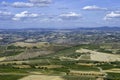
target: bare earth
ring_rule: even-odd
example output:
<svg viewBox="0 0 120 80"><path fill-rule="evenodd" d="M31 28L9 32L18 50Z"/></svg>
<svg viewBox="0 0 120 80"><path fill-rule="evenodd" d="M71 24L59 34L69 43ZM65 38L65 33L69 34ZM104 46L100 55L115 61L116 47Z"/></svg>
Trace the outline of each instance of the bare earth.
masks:
<svg viewBox="0 0 120 80"><path fill-rule="evenodd" d="M104 70L104 72L109 72L116 73L120 73L120 69L118 68L112 68L114 69Z"/></svg>
<svg viewBox="0 0 120 80"><path fill-rule="evenodd" d="M46 47L50 45L48 44L50 43L44 42L31 43L19 42L13 43L14 47L15 46L27 47L31 47L29 48L36 46L37 47L41 47L46 46ZM48 45L46 45L47 43Z"/></svg>
<svg viewBox="0 0 120 80"><path fill-rule="evenodd" d="M41 75L32 75L25 77L21 79L18 80L65 80L63 79L59 76L53 76Z"/></svg>
<svg viewBox="0 0 120 80"><path fill-rule="evenodd" d="M99 52L86 49L79 49L81 50L76 50L76 52L81 53L90 53L90 56L91 60L96 61L102 61L107 62L116 61L120 61L120 55L111 54Z"/></svg>
<svg viewBox="0 0 120 80"><path fill-rule="evenodd" d="M5 57L1 57L0 60L0 61L4 61L6 58Z"/></svg>

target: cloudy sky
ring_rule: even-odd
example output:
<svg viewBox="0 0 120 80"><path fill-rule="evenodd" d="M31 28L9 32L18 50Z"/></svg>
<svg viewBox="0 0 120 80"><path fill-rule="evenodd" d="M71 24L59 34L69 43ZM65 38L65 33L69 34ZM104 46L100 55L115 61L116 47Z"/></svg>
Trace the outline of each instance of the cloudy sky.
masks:
<svg viewBox="0 0 120 80"><path fill-rule="evenodd" d="M120 27L120 0L0 0L0 28L7 28L5 29L12 28L10 29L17 28L68 28L85 27L91 27L110 26L116 26Z"/></svg>

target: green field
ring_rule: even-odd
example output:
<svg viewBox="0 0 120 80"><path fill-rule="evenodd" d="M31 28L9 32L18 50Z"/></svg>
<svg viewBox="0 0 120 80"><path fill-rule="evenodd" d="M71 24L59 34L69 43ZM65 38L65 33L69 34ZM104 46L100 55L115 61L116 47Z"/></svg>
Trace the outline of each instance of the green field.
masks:
<svg viewBox="0 0 120 80"><path fill-rule="evenodd" d="M54 53L49 54L44 56L38 56L30 59L24 60L19 64L14 62L13 64L12 61L3 61L4 63L0 65L0 73L4 74L2 75L0 75L0 80L16 80L25 76L24 75L31 75L29 74L32 72L36 72L41 73L45 75L55 75L64 76L62 77L66 80L96 80L96 78L92 76L86 77L88 76L77 76L69 75L70 71L81 71L85 72L87 71L100 72L100 67L103 70L107 70L115 68L120 68L120 62L116 61L117 62L104 62L94 61L90 61L90 55L88 54L76 53L76 50L79 50L80 48L92 50L96 50L96 51L109 53L109 51L106 52L107 49L101 49L100 47L101 45L86 44L82 45L84 44L80 45L66 47L58 46L52 47L54 46L48 48L49 50L53 50L55 49ZM18 52L24 50L24 48L22 49L21 47L19 51L13 50L14 46L11 47L9 47L9 50L3 51L1 49L1 53L0 56L12 56L20 54L22 52ZM108 74L106 78L109 80L120 79L119 74L120 76L120 74L116 73L106 73ZM30 68L18 68L13 66L19 66L17 65L21 66L26 65L30 66ZM57 67L49 68L50 65L58 66L59 65L61 67ZM76 59L80 57L82 58L78 60ZM3 75L5 74L3 73L9 73L6 75ZM94 64L92 65L86 65L88 64ZM46 47L45 50L47 50L48 49ZM7 63L7 62L11 62L12 63ZM34 49L32 50L36 50L38 49ZM16 75L12 75L13 74L17 74ZM9 74L11 74L11 75L7 75ZM20 74L25 74L23 75ZM110 54L112 54L111 52ZM2 53L3 52L5 53ZM63 58L64 57L66 58ZM39 67L36 67L37 66ZM7 76L9 77L6 77Z"/></svg>
<svg viewBox="0 0 120 80"><path fill-rule="evenodd" d="M19 75L0 75L0 80L17 80L25 76Z"/></svg>

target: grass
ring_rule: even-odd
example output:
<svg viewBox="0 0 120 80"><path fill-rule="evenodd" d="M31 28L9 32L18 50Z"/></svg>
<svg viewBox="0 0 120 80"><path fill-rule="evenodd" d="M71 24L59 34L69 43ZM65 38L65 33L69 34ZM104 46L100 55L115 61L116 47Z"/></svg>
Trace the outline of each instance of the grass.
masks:
<svg viewBox="0 0 120 80"><path fill-rule="evenodd" d="M81 54L79 53L74 53L67 56L68 57L73 58L77 58L81 56Z"/></svg>
<svg viewBox="0 0 120 80"><path fill-rule="evenodd" d="M88 59L89 60L90 59L90 55L88 53L87 55L85 54L81 56L81 59Z"/></svg>
<svg viewBox="0 0 120 80"><path fill-rule="evenodd" d="M25 76L19 75L0 75L0 80L17 80Z"/></svg>
<svg viewBox="0 0 120 80"><path fill-rule="evenodd" d="M11 68L7 68L5 69L0 69L0 73L27 73L27 69L17 69Z"/></svg>
<svg viewBox="0 0 120 80"><path fill-rule="evenodd" d="M84 66L78 65L72 65L68 66L70 69L83 71L100 71L95 67Z"/></svg>
<svg viewBox="0 0 120 80"><path fill-rule="evenodd" d="M62 49L64 48L56 49L56 52L54 54L50 54L46 56L39 57L29 60L29 63L25 63L28 65L33 66L29 69L20 69L14 68L13 69L12 64L8 64L7 66L3 65L3 67L1 64L0 69L0 73L26 73L31 72L38 71L42 72L43 71L47 73L52 73L53 71L53 74L68 73L71 71L69 70L85 71L98 71L100 70L96 67L100 67L104 70L110 69L113 68L118 68L120 67L119 64L120 64L119 62L115 63L111 63L111 64L108 63L104 64L100 64L97 66L93 66L79 65L76 63L91 63L95 64L100 62L95 62L87 60L63 60L65 59L61 60L60 57L66 56L65 57L77 58L81 56L81 54L77 53L75 53L75 51L81 48L84 48L92 50L96 49L97 50L99 49L99 45L97 46L98 45L94 45L88 44L90 45L85 44L87 45L79 45L71 47L67 48L69 47ZM76 76L64 76L64 79L67 80L97 80L93 77L90 77ZM42 66L45 65L59 65L63 66L59 68L55 68L47 69L49 68L41 69L37 69L34 67L38 65ZM110 79L120 79L119 76L120 74L118 74L108 73L108 76L106 76ZM19 76L16 76L8 75L12 79L6 79L8 78L3 79L4 80L16 80L20 77ZM89 55L85 55L83 56L81 57L85 59L90 59L90 56ZM3 80L1 79L4 78L4 75L2 75L1 77L0 75L0 80ZM113 66L116 65L118 66ZM21 75L20 78L21 77L22 77Z"/></svg>
<svg viewBox="0 0 120 80"><path fill-rule="evenodd" d="M60 67L62 68L52 68L51 70L59 72L63 72L68 73L70 72L68 68L64 67Z"/></svg>
<svg viewBox="0 0 120 80"><path fill-rule="evenodd" d="M5 51L1 53L0 52L0 57L12 56L17 55L23 52L24 51L16 51L13 50L9 51Z"/></svg>
<svg viewBox="0 0 120 80"><path fill-rule="evenodd" d="M120 73L106 73L108 74L107 77L108 80L120 80Z"/></svg>
<svg viewBox="0 0 120 80"><path fill-rule="evenodd" d="M69 69L75 70L86 71L100 71L95 67L94 67L90 66L92 67L88 66L79 65L75 64L78 62L74 61L62 61L58 63L58 64L63 66Z"/></svg>
<svg viewBox="0 0 120 80"><path fill-rule="evenodd" d="M29 69L25 68L23 69L17 68L13 68L12 65L8 65L6 66L0 66L0 73L27 73L31 71L35 71L40 69L28 68Z"/></svg>
<svg viewBox="0 0 120 80"><path fill-rule="evenodd" d="M94 77L80 76L64 76L63 78L66 80L96 80L96 78Z"/></svg>
<svg viewBox="0 0 120 80"><path fill-rule="evenodd" d="M98 65L98 67L100 67L104 70L106 70L114 68L120 68L120 65L118 64L114 65L114 64L103 63L105 64Z"/></svg>
<svg viewBox="0 0 120 80"><path fill-rule="evenodd" d="M112 53L110 54L114 53L110 50L107 50L103 48L101 48L96 51L106 53Z"/></svg>

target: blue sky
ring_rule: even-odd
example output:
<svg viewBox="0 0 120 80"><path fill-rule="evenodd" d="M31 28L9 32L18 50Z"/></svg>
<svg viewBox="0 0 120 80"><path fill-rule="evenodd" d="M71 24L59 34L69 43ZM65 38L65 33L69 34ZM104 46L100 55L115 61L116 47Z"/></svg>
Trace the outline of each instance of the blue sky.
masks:
<svg viewBox="0 0 120 80"><path fill-rule="evenodd" d="M120 27L120 0L0 0L0 28L7 28L5 29L11 28L9 29L18 28L68 28L85 27L92 27L111 26L116 26Z"/></svg>

